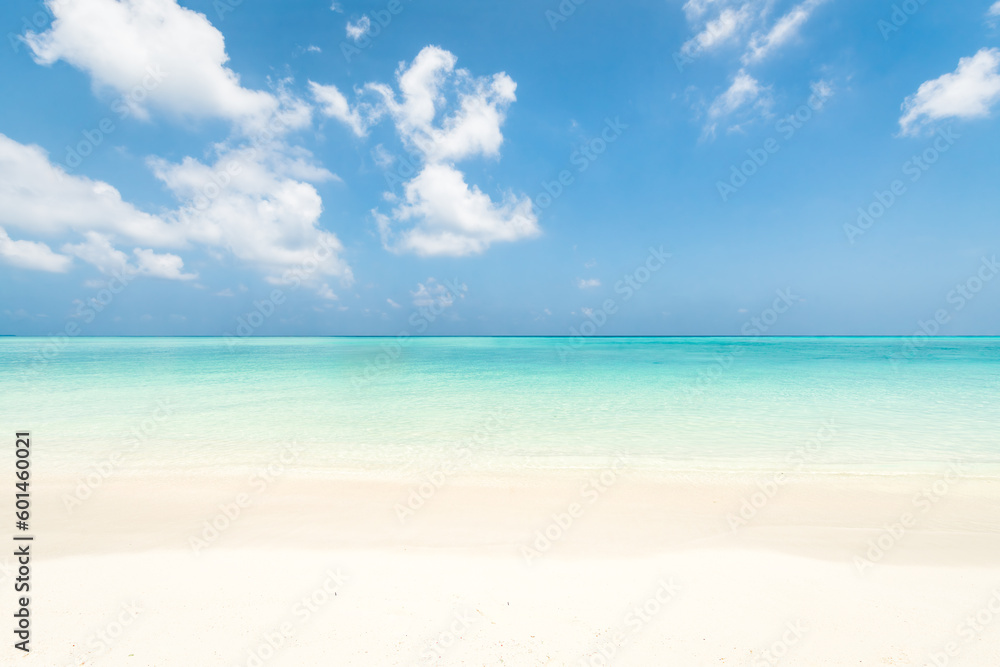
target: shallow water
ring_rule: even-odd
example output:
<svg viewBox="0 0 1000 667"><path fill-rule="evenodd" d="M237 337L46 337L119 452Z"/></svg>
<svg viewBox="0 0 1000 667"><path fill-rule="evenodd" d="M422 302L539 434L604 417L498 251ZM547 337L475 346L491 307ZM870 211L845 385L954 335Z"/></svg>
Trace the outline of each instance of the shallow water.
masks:
<svg viewBox="0 0 1000 667"><path fill-rule="evenodd" d="M297 444L296 464L309 468L420 469L442 459L473 468L604 466L617 455L633 464L675 470L747 471L781 469L805 472L933 472L958 459L969 473L1000 474L1000 338L941 338L918 341L900 338L243 338L78 338L74 339L0 338L0 422L8 433L28 428L34 436L35 462L60 472L78 471L116 453L135 469L201 469L267 462L292 441Z"/></svg>

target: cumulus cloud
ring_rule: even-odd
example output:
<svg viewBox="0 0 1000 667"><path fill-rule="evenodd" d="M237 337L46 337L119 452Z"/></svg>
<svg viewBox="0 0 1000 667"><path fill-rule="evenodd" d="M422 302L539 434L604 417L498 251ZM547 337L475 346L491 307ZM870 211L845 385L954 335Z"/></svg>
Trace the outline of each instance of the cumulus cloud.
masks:
<svg viewBox="0 0 1000 667"><path fill-rule="evenodd" d="M128 268L128 258L125 253L115 248L106 235L91 231L86 233L84 241L77 244L65 244L62 248L63 252L73 255L94 266L102 273L110 275L123 273Z"/></svg>
<svg viewBox="0 0 1000 667"><path fill-rule="evenodd" d="M488 77L476 77L463 69L456 69L457 58L451 53L434 45L423 48L410 64L401 64L396 76L399 93L384 83L368 83L360 92L374 102L361 102L352 109L342 94L314 84L314 95L328 95L323 113L341 120L357 133L384 115L389 115L405 148L420 159L419 172L403 185L402 198L390 191L384 197L397 205L388 213L372 210L385 248L395 252L406 252L426 256L446 255L461 256L482 253L495 242L520 240L541 234L529 198L508 193L498 202L474 185L469 185L455 163L476 156L497 158L504 139L501 130L509 105L515 101L516 84L505 72ZM386 166L391 160L379 159Z"/></svg>
<svg viewBox="0 0 1000 667"><path fill-rule="evenodd" d="M247 89L229 67L223 36L204 15L182 7L174 0L61 0L47 3L55 18L47 31L25 36L34 57L41 65L63 60L90 75L95 91L109 90L121 94L130 111L143 118L157 112L175 118L218 118L230 121L235 132L229 140L214 147L214 159L185 158L176 163L153 157L147 163L177 201L175 209L148 213L125 201L113 185L70 174L52 163L40 147L21 144L0 134L0 224L26 229L39 236L80 235L66 243L64 251L106 272L115 266L127 266L144 275L187 281L196 275L184 272L181 256L159 250L203 246L219 257L223 251L265 272L267 280L280 284L309 284L319 292L324 289L323 277L334 276L349 284L353 273L340 256L343 248L336 236L318 224L324 206L314 184L337 179L303 150L285 141L287 131L311 124L312 106L288 92L287 81L279 81L271 92ZM127 242L134 250L127 256L120 247ZM132 94L138 84L144 94Z"/></svg>
<svg viewBox="0 0 1000 667"><path fill-rule="evenodd" d="M66 173L61 167L52 164L44 150L37 145L23 145L0 133L0 224L23 229L37 235L52 236L74 231L84 233L88 231L114 232L139 243L177 247L184 244L184 232L153 215L141 211L123 200L118 190L107 183Z"/></svg>
<svg viewBox="0 0 1000 667"><path fill-rule="evenodd" d="M411 252L423 256L462 256L482 253L495 241L514 241L539 234L536 217L532 211L530 199L509 194L498 204L476 186L470 186L465 182L463 174L448 164L427 164L419 174L405 185L403 201L388 215L373 211L381 236L386 247L398 252ZM395 231L395 225L413 223L402 232Z"/></svg>
<svg viewBox="0 0 1000 667"><path fill-rule="evenodd" d="M586 289L599 287L601 283L599 279L578 279L577 284L578 288L582 289Z"/></svg>
<svg viewBox="0 0 1000 667"><path fill-rule="evenodd" d="M762 61L777 49L794 39L815 10L815 9L828 0L806 0L793 8L779 19L768 31L755 33L750 40L747 51L742 58L745 65Z"/></svg>
<svg viewBox="0 0 1000 667"><path fill-rule="evenodd" d="M5 263L21 268L48 272L61 273L68 270L72 262L70 257L53 252L49 246L45 243L22 240L12 240L4 229L0 226L0 259Z"/></svg>
<svg viewBox="0 0 1000 667"><path fill-rule="evenodd" d="M95 266L101 272L107 275L125 274L150 276L174 280L190 280L196 278L196 274L183 273L183 260L179 256L168 253L159 254L150 249L134 248L133 253L136 261L133 265L125 253L115 248L107 236L94 232L87 232L84 242L77 244L65 244L61 250Z"/></svg>
<svg viewBox="0 0 1000 667"><path fill-rule="evenodd" d="M906 98L902 106L903 114L899 120L901 135L917 135L922 128L933 121L951 118L969 118L986 117L1000 98L1000 48L983 48L973 56L960 59L956 71L922 83L916 93Z"/></svg>
<svg viewBox="0 0 1000 667"><path fill-rule="evenodd" d="M277 284L305 283L318 286L323 276L335 276L348 283L354 278L350 268L341 257L342 245L336 235L318 226L323 203L313 183L335 179L333 174L311 161L311 155L303 149L295 151L280 143L223 150L211 165L189 157L177 164L156 158L150 161L154 173L181 202L180 208L170 214L191 241L228 250L239 259L266 272L269 280ZM206 190L205 185L219 179L219 174L226 174L225 186Z"/></svg>
<svg viewBox="0 0 1000 667"><path fill-rule="evenodd" d="M456 56L438 47L430 46L422 49L410 66L397 71L397 80L403 98L399 101L390 87L383 84L368 84L367 89L377 94L393 118L400 137L408 147L420 151L429 162L457 161L476 155L497 157L503 141L501 129L509 105L516 100L516 83L507 75L501 72L489 77L474 77L466 70L455 70ZM445 84L457 90L457 109L435 125L439 111L447 103Z"/></svg>
<svg viewBox="0 0 1000 667"><path fill-rule="evenodd" d="M289 111L285 106L297 107L294 99L243 87L237 74L225 65L228 61L223 36L204 15L180 6L173 0L49 0L45 3L54 18L49 29L41 33L28 32L25 38L37 63L49 65L62 60L89 74L97 91L109 90L121 95L125 104L139 117L148 117L151 107L180 117L217 117L234 121L248 128L260 128L276 114L284 114L285 120L305 125L300 108ZM134 94L139 87L143 94Z"/></svg>
<svg viewBox="0 0 1000 667"><path fill-rule="evenodd" d="M353 273L340 256L343 247L335 235L318 227L323 205L313 183L335 179L333 174L312 162L307 151L292 149L280 143L223 150L214 163L207 164L189 157L176 164L155 158L148 160L154 174L180 202L178 208L153 215L124 202L117 190L109 184L70 174L50 163L46 154L38 146L25 146L0 134L0 224L24 229L35 235L49 236L82 235L84 242L66 244L63 251L108 272L123 266L127 256L113 246L113 239L159 248L185 248L198 245L231 252L235 257L264 271L271 282L316 284L322 276L336 276L349 283ZM179 255L137 255L139 272L146 275L186 280Z"/></svg>
<svg viewBox="0 0 1000 667"><path fill-rule="evenodd" d="M196 278L198 274L183 273L183 261L179 256L168 253L159 254L150 249L135 248L133 253L137 261L137 269L140 274L172 280L190 280Z"/></svg>

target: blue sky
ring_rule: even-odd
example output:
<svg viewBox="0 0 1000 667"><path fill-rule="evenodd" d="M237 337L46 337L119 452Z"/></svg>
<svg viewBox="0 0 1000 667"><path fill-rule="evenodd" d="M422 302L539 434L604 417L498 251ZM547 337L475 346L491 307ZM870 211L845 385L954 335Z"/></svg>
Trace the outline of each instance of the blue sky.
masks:
<svg viewBox="0 0 1000 667"><path fill-rule="evenodd" d="M1000 3L737 0L458 3L410 0L372 2L102 0L15 1L0 7L5 36L0 58L0 333L30 335L545 334L653 335L826 334L999 334L1000 175Z"/></svg>

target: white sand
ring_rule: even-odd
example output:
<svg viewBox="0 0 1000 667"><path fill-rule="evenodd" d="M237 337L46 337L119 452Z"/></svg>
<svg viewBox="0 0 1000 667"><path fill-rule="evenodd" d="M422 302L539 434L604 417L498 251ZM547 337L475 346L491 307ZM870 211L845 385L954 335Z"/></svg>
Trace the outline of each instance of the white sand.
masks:
<svg viewBox="0 0 1000 667"><path fill-rule="evenodd" d="M1000 665L1000 484L992 480L934 477L812 477L784 483L734 532L727 519L759 490L754 479L681 475L660 478L626 472L604 485L594 472L448 478L404 524L394 511L420 480L376 481L282 475L261 489L242 477L149 478L111 477L70 513L62 502L77 480L58 480L36 487L32 653L24 658L5 648L3 664L46 665L756 665ZM214 536L204 523L218 518L243 493L248 495L239 516ZM576 517L547 547L535 531L556 533L571 511ZM196 553L190 542L195 535L206 541ZM889 548L869 553L871 539ZM9 590L9 571L0 585Z"/></svg>

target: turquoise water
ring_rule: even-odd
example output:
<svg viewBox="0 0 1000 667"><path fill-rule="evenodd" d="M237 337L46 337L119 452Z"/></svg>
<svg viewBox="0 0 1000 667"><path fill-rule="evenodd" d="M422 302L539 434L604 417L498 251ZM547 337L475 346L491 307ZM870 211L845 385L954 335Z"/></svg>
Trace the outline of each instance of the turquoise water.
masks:
<svg viewBox="0 0 1000 667"><path fill-rule="evenodd" d="M77 471L114 452L125 452L129 466L152 470L182 466L199 469L267 462L287 443L298 442L296 465L318 469L421 469L446 459L471 467L604 466L611 456L624 455L635 464L671 469L908 472L936 470L955 458L982 474L1000 474L1000 338L935 338L916 343L890 338L597 338L572 340L553 338L253 338L234 341L218 338L0 338L0 423L7 433L29 428L35 437L35 458L56 471Z"/></svg>

